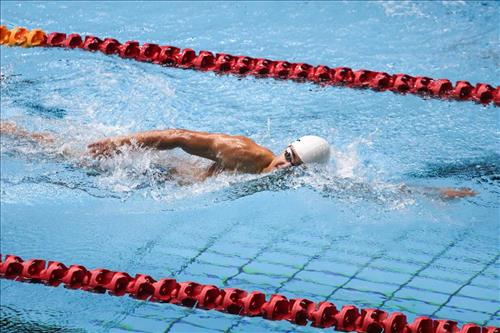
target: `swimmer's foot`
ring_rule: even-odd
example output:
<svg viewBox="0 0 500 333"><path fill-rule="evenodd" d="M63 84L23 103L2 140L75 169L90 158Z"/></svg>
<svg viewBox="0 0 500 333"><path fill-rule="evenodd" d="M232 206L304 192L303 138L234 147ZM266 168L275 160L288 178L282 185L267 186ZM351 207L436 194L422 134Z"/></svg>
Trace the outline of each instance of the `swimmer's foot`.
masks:
<svg viewBox="0 0 500 333"><path fill-rule="evenodd" d="M0 124L0 135L8 135L26 139L34 141L41 144L47 144L54 143L54 138L51 134L47 133L33 133L29 132L23 128L19 127L15 122L9 121L2 121Z"/></svg>
<svg viewBox="0 0 500 333"><path fill-rule="evenodd" d="M456 189L452 188L440 188L439 191L441 197L448 200L451 199L456 199L460 198L471 197L477 195L478 193L469 188L460 188Z"/></svg>
<svg viewBox="0 0 500 333"><path fill-rule="evenodd" d="M11 135L15 134L15 133L20 130L17 127L16 123L11 121L4 121L0 122L0 134L4 134Z"/></svg>

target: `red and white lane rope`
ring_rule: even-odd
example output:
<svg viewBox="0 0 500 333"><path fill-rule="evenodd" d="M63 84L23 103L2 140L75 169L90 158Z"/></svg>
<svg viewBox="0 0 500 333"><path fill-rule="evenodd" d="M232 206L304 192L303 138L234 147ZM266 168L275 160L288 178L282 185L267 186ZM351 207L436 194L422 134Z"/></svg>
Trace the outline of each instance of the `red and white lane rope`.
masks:
<svg viewBox="0 0 500 333"><path fill-rule="evenodd" d="M17 256L7 255L4 260L0 254L0 278L28 282L36 282L55 287L63 284L66 288L101 293L108 293L115 296L123 296L127 295L140 300L155 302L164 302L181 306L194 307L205 310L214 310L241 316L259 316L268 320L285 320L298 325L309 325L321 328L333 328L339 331L366 333L379 333L383 332L400 333L500 333L500 327L483 327L470 323L458 327L456 322L451 320L436 320L426 317L419 317L409 323L406 316L400 312L389 313L378 309L359 309L352 305L346 305L339 309L332 303L324 301L317 303L304 298L288 299L284 295L274 294L269 297L258 291L250 292L233 288L221 289L212 285L205 285L194 282L178 282L170 277L157 280L148 275L138 274L134 277L125 272L117 272L101 268L90 270L81 265L67 266L60 262L37 259L24 260Z"/></svg>
<svg viewBox="0 0 500 333"><path fill-rule="evenodd" d="M478 83L473 85L467 81L457 81L454 85L449 79L434 79L423 76L413 76L406 74L391 74L365 69L353 70L348 67L337 67L333 68L323 65L313 66L309 64L234 55L201 51L197 53L189 48L181 49L175 46L146 43L141 45L136 41L127 41L121 44L118 40L111 38L102 39L95 36L82 36L78 34L69 34L58 32L46 33L38 28L30 31L25 28L17 27L10 30L4 26L0 26L0 44L10 46L39 47L62 47L72 49L80 49L90 51L99 51L108 55L117 55L124 58L167 66L238 75L251 75L257 77L264 77L316 83L323 85L331 85L362 89L366 88L378 91L390 91L403 94L414 94L424 97L431 97L464 101L473 101L483 104L493 103L500 106L500 86L495 87L486 83Z"/></svg>

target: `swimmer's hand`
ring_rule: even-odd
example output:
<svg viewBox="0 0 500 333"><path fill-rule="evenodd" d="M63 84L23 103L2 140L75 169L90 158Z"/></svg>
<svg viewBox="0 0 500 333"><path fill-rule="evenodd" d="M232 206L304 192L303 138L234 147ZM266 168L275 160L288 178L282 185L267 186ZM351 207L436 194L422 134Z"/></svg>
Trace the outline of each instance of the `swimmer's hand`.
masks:
<svg viewBox="0 0 500 333"><path fill-rule="evenodd" d="M401 187L401 191L407 193L417 193L425 195L431 197L438 197L442 200L450 200L469 197L473 197L479 193L471 189L466 187L458 188L445 187L441 188L432 187L428 187L410 186L404 185Z"/></svg>
<svg viewBox="0 0 500 333"><path fill-rule="evenodd" d="M130 139L124 136L122 137L106 138L90 144L87 146L89 154L93 157L102 157L100 156L108 157L114 153L118 152L119 147L125 145L130 144Z"/></svg>
<svg viewBox="0 0 500 333"><path fill-rule="evenodd" d="M471 197L477 195L478 193L469 188L460 188L456 189L452 188L440 188L439 190L440 196L444 199L454 199L467 197Z"/></svg>

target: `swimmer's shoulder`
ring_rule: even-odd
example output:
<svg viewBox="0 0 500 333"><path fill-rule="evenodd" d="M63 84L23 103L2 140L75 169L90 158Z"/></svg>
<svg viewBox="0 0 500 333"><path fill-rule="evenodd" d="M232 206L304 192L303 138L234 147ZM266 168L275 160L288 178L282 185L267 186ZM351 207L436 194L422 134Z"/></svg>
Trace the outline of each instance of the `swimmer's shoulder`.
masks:
<svg viewBox="0 0 500 333"><path fill-rule="evenodd" d="M253 154L255 158L262 159L274 159L275 157L273 152L269 149L257 143L252 139L249 138L241 135L237 137L239 138L245 142L252 151L252 155Z"/></svg>

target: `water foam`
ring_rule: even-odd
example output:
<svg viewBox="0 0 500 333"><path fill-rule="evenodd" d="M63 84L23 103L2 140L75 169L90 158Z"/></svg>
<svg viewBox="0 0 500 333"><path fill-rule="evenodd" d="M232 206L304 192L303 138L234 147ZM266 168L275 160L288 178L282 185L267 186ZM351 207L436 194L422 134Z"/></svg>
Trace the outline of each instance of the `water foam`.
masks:
<svg viewBox="0 0 500 333"><path fill-rule="evenodd" d="M400 184L390 184L378 179L370 180L365 176L367 172L360 161L359 150L361 146L371 146L373 133L366 138L359 138L350 143L344 148L332 147L332 162L326 166L310 165L263 175L249 175L230 172L223 172L215 177L203 179L199 175L209 167L211 162L176 150L160 152L135 146L123 146L117 152L106 158L95 158L86 153L86 147L89 143L102 138L104 133L118 135L127 131L123 127L100 124L89 126L80 126L65 120L51 120L53 126L60 128L61 133L57 135L54 144L42 146L25 140L18 140L7 145L2 142L2 154L7 154L28 157L32 160L49 158L69 165L75 173L85 172L88 180L70 185L86 191L96 188L125 200L135 194L170 203L190 198L215 194L214 200L232 200L263 191L280 191L306 187L325 197L339 199L345 202L356 202L367 200L383 205L391 209L398 209L414 203L414 199L403 192Z"/></svg>

